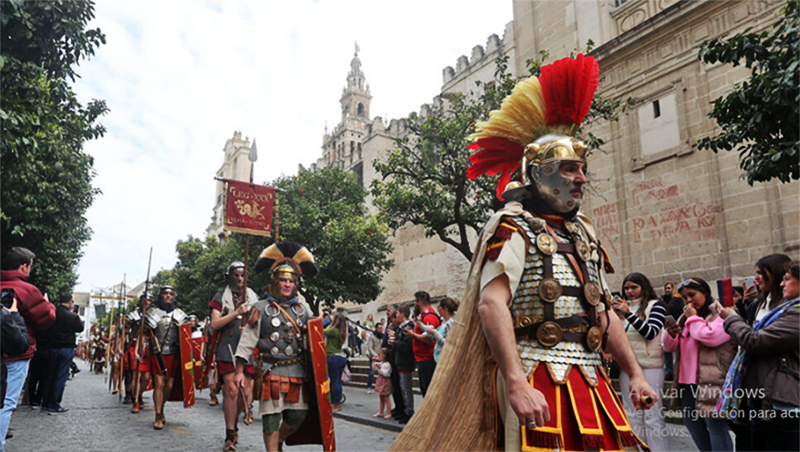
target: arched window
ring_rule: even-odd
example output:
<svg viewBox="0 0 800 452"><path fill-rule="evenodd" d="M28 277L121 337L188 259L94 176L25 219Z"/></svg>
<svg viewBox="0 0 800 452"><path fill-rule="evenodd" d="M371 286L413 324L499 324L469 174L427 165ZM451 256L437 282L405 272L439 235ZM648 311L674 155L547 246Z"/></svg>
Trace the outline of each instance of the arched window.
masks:
<svg viewBox="0 0 800 452"><path fill-rule="evenodd" d="M357 115L361 117L365 116L365 110L364 105L363 103L359 103L357 107Z"/></svg>

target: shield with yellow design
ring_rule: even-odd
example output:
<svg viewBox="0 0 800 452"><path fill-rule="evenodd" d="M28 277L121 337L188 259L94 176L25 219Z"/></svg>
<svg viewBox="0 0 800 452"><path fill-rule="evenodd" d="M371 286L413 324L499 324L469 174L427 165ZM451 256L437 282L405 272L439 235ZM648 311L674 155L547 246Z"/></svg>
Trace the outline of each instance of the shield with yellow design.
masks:
<svg viewBox="0 0 800 452"><path fill-rule="evenodd" d="M327 373L327 357L322 322L322 318L315 318L308 321L307 363L308 385L314 385L310 395L309 406L309 415L299 430L286 439L286 445L313 444L322 444L324 451L336 451L332 409L330 398L330 383Z"/></svg>

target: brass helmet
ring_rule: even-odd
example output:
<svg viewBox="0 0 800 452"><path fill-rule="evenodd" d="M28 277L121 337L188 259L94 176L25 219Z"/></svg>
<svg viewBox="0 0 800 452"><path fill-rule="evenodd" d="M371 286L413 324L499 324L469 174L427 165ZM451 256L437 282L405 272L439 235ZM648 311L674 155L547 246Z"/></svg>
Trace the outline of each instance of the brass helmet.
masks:
<svg viewBox="0 0 800 452"><path fill-rule="evenodd" d="M263 250L255 266L255 272L259 273L269 267L271 274L271 281L268 291L271 296L280 300L286 300L295 298L300 284L300 277L304 275L312 277L319 273L313 257L308 249L293 242L285 241L276 243ZM283 277L296 281L295 287L291 295L287 298L282 295L280 289L280 281Z"/></svg>
<svg viewBox="0 0 800 452"><path fill-rule="evenodd" d="M497 188L497 197L502 200L518 200L535 195L530 183L535 186L540 197L555 211L568 212L578 207L570 194L575 188L570 180L559 175L560 164L566 161L586 162L587 147L573 136L588 113L599 81L599 68L594 58L580 54L575 58L565 58L542 68L540 77L530 77L517 84L510 95L503 100L500 110L491 111L488 121L477 123L476 132L469 137L475 140L469 147L477 151L470 159L472 163L466 174L472 180L481 175L501 175ZM510 182L511 175L521 168L522 181Z"/></svg>

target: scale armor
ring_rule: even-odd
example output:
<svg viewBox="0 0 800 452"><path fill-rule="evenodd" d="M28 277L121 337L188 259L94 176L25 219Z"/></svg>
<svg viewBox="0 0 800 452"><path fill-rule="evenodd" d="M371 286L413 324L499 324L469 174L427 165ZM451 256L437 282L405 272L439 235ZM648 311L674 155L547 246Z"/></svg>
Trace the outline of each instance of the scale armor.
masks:
<svg viewBox="0 0 800 452"><path fill-rule="evenodd" d="M276 308L267 300L261 300L253 307L260 310L261 325L257 345L259 352L259 361L265 374L276 376L306 378L306 370L302 359L304 350L306 346L303 341L307 331L307 323L310 318L310 314L301 303L296 303L290 306L281 306L292 318L301 331L298 333L291 322L282 311ZM287 365L274 364L267 361L283 362L296 359L301 361Z"/></svg>
<svg viewBox="0 0 800 452"><path fill-rule="evenodd" d="M582 343L561 341L552 347L545 347L535 339L524 338L517 341L517 349L527 376L532 372L537 362L546 363L556 381L563 382L570 366L579 366L592 384L597 384L596 367L602 366L601 353L588 350ZM537 322L544 319L544 303L538 295L538 284L544 277L544 264L543 253L537 248L536 241L537 234L521 216L509 218L526 233L528 245L522 277L512 300L511 312L514 317L524 316L533 317ZM581 288L581 284L572 268L562 253L552 254L553 276L564 287ZM574 296L561 295L555 303L555 318L564 318L585 312L579 299ZM600 286L596 259L586 262L589 280ZM557 235L565 242L571 242L569 235L556 230ZM605 306L601 303L595 307L600 312Z"/></svg>
<svg viewBox="0 0 800 452"><path fill-rule="evenodd" d="M168 355L180 353L179 332L178 326L188 322L188 316L185 312L178 308L169 313L157 307L152 307L147 310L145 317L147 325L154 333L159 342L162 355Z"/></svg>

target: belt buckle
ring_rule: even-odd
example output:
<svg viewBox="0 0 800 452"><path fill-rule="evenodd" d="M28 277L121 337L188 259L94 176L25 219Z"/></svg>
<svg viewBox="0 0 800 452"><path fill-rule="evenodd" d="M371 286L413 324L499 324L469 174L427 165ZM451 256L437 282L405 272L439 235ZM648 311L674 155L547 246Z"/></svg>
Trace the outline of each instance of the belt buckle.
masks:
<svg viewBox="0 0 800 452"><path fill-rule="evenodd" d="M537 330L536 335L539 343L546 347L552 347L558 344L563 339L563 329L557 323L550 321L545 321Z"/></svg>

